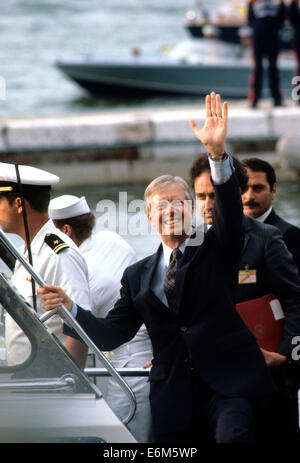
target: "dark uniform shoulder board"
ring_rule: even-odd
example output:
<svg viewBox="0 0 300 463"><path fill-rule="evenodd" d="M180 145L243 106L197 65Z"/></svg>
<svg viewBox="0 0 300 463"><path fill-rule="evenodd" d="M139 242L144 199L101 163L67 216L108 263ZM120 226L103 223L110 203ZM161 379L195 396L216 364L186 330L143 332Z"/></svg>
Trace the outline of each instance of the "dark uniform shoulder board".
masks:
<svg viewBox="0 0 300 463"><path fill-rule="evenodd" d="M46 234L46 235L44 240L46 244L48 244L53 250L56 254L60 253L63 250L70 247L69 246L68 244L67 244L60 238L56 235L51 233Z"/></svg>

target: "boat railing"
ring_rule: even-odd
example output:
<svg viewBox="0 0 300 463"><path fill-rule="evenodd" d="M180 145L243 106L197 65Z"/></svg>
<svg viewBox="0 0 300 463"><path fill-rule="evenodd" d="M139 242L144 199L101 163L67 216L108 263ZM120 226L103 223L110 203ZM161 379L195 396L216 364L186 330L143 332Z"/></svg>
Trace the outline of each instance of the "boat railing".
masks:
<svg viewBox="0 0 300 463"><path fill-rule="evenodd" d="M76 379L70 374L66 374L60 378L44 379L45 378L30 380L20 380L0 381L0 392L6 391L9 392L31 392L29 393L38 392L73 392L75 388Z"/></svg>
<svg viewBox="0 0 300 463"><path fill-rule="evenodd" d="M128 424L134 415L136 408L136 399L134 393L122 377L103 353L98 348L87 335L85 332L64 306L46 312L41 316L37 318L43 323L58 312L66 324L73 329L81 339L100 361L101 363L109 373L117 382L127 395L130 401L130 409L127 416L121 421L125 424ZM20 263L24 266L36 283L40 286L44 286L44 282L40 276L35 271L28 261L22 256L1 230L0 231L0 240L10 254L20 261Z"/></svg>
<svg viewBox="0 0 300 463"><path fill-rule="evenodd" d="M122 376L129 377L135 376L136 377L144 377L149 376L149 371L148 369L140 368L116 368L117 372ZM110 375L106 368L102 368L93 367L89 368L85 368L84 371L89 377L106 377Z"/></svg>

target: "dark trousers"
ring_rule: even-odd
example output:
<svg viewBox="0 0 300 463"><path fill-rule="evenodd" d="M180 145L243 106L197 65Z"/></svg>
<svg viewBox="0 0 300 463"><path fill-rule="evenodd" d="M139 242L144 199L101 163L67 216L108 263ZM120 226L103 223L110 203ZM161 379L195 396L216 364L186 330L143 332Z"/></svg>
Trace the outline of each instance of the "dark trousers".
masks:
<svg viewBox="0 0 300 463"><path fill-rule="evenodd" d="M181 429L176 432L165 434L160 434L155 436L155 443L191 444L212 443L247 443L254 442L255 401L247 398L231 397L225 397L216 393L205 384L195 370L191 372L192 378L193 414L191 421L185 429Z"/></svg>
<svg viewBox="0 0 300 463"><path fill-rule="evenodd" d="M272 375L278 391L273 402L266 402L267 409L266 414L271 418L273 425L270 429L272 431L268 436L268 442L285 443L300 443L300 434L298 412L298 400L297 395L300 384L300 366L295 363L293 364L285 364L281 367L275 367L271 369Z"/></svg>
<svg viewBox="0 0 300 463"><path fill-rule="evenodd" d="M274 36L274 40L270 40L270 37L264 40L260 38L254 38L254 68L253 75L251 80L252 84L251 99L252 102L256 103L261 97L263 82L263 62L264 58L268 58L269 70L268 68L269 86L272 97L274 100L275 104L281 104L281 95L279 73L277 62L279 50L279 46L278 39Z"/></svg>
<svg viewBox="0 0 300 463"><path fill-rule="evenodd" d="M297 62L295 75L300 75L300 30L296 30L295 33L294 47L296 55L296 58Z"/></svg>

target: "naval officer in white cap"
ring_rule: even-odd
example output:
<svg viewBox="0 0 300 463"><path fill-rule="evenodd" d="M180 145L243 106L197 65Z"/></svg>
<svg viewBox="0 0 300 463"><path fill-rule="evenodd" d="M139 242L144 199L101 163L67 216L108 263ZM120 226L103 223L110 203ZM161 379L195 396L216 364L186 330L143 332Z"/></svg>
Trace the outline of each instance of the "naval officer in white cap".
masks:
<svg viewBox="0 0 300 463"><path fill-rule="evenodd" d="M88 265L91 296L94 316L105 317L119 298L122 276L126 267L136 262L136 256L132 248L117 233L105 230L93 234L92 232L95 222L95 218L88 205L85 197L78 198L72 195L63 195L50 201L49 214L56 226L74 240ZM152 357L152 345L146 329L143 324L135 337L129 342L108 353L108 357L116 368L142 368ZM147 377L125 378L135 394L137 402L136 414L127 426L139 442L151 442L151 416L149 398L149 383ZM127 416L129 404L125 394L115 380L109 378L107 397L107 401L113 410L121 419Z"/></svg>
<svg viewBox="0 0 300 463"><path fill-rule="evenodd" d="M80 299L85 308L91 309L88 281L88 271L86 263L71 239L56 229L48 215L48 209L51 186L59 182L59 177L42 170L28 166L0 163L0 224L4 232L18 234L25 242L23 253L25 258L32 261L32 266L45 282L61 285L69 295ZM6 338L7 360L9 365L20 364L29 357L31 349L29 340L12 318L7 313L6 322ZM49 329L65 346L77 362L83 367L87 352L86 346L81 342L65 335L62 329L63 325L59 316L55 315L45 322ZM17 260L13 273L12 282L39 314L44 313L41 298L32 291L32 281L30 275ZM24 212L27 218L24 222Z"/></svg>

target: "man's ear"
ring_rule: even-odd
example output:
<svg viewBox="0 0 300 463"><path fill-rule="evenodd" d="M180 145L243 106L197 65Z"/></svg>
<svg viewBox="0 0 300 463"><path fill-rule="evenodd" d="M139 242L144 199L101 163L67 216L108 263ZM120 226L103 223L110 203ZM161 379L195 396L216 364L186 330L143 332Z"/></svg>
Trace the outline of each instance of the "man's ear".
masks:
<svg viewBox="0 0 300 463"><path fill-rule="evenodd" d="M64 224L61 230L64 233L68 236L71 237L72 233L72 227L68 224Z"/></svg>
<svg viewBox="0 0 300 463"><path fill-rule="evenodd" d="M20 197L17 197L15 200L15 205L19 214L22 214L23 212L22 202Z"/></svg>
<svg viewBox="0 0 300 463"><path fill-rule="evenodd" d="M151 207L151 205L149 205L146 212L147 212L147 218L150 223L152 223Z"/></svg>

